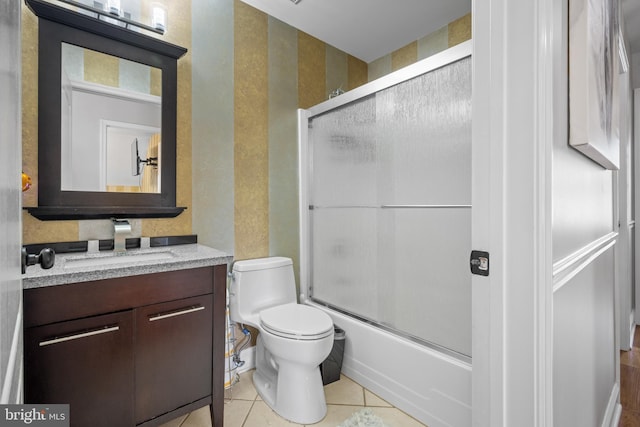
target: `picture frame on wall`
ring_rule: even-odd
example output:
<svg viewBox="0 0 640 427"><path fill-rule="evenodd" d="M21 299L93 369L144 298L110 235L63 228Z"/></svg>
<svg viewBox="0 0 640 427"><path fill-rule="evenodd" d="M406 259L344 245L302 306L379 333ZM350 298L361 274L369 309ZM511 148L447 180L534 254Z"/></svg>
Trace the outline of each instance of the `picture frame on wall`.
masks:
<svg viewBox="0 0 640 427"><path fill-rule="evenodd" d="M619 0L569 0L569 145L576 149L606 169L615 170L619 169L619 112L618 75L620 67L619 60Z"/></svg>

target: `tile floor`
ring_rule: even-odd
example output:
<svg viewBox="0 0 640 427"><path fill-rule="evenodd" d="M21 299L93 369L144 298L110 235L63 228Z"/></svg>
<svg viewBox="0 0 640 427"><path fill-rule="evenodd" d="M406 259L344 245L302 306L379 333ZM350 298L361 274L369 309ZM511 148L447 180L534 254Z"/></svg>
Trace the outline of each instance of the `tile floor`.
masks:
<svg viewBox="0 0 640 427"><path fill-rule="evenodd" d="M425 425L414 419L372 393L350 379L342 375L340 380L325 386L325 392L328 409L327 416L313 427L336 427L353 413L367 406L390 427L425 427ZM293 427L302 425L290 422L278 416L258 396L251 379L252 371L241 374L240 380L231 390L227 390L225 402L224 427ZM211 427L208 407L205 407L163 425L160 427Z"/></svg>

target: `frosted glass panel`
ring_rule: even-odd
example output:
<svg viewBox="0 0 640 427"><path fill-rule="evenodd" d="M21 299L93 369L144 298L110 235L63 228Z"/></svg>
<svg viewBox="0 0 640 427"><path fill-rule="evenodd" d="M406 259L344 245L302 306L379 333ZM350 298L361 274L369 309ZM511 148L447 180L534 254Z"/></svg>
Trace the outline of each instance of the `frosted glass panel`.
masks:
<svg viewBox="0 0 640 427"><path fill-rule="evenodd" d="M379 140L379 156L388 164L381 170L384 190L380 196L383 204L399 203L446 204L469 204L471 199L471 86L470 59L466 59L423 75L380 92L376 96L377 115L376 130Z"/></svg>
<svg viewBox="0 0 640 427"><path fill-rule="evenodd" d="M309 136L313 162L313 177L311 181L314 204L322 206L363 205L371 205L377 203L377 193L375 185L377 173L377 159L375 135L375 112L376 104L375 97L371 96L312 120Z"/></svg>
<svg viewBox="0 0 640 427"><path fill-rule="evenodd" d="M397 331L402 334L469 356L471 352L471 281L468 264L471 235L471 59L466 58L312 118L309 130L309 152L310 248L310 297Z"/></svg>
<svg viewBox="0 0 640 427"><path fill-rule="evenodd" d="M376 209L357 208L329 208L313 210L312 217L313 246L312 250L313 280L313 297L339 307L348 308L350 312L371 319L377 319L378 296L376 291L378 258L377 248L378 242L377 230L378 224Z"/></svg>
<svg viewBox="0 0 640 427"><path fill-rule="evenodd" d="M401 210L384 210L381 220L381 240L389 243L384 246L391 249L380 265L389 269L378 276L382 279L380 295L385 302L384 310L379 312L380 321L413 336L422 338L463 354L471 355L471 299L470 276L468 264L471 247L471 209L406 209Z"/></svg>

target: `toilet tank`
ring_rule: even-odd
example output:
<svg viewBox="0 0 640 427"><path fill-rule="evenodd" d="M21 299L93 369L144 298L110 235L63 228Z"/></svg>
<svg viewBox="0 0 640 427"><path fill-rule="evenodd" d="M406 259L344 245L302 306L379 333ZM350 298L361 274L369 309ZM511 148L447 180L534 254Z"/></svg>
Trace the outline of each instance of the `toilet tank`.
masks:
<svg viewBox="0 0 640 427"><path fill-rule="evenodd" d="M260 311L273 306L297 302L295 281L292 260L284 257L270 257L265 258L237 261L233 264L231 281L229 291L230 317L232 321L257 326Z"/></svg>

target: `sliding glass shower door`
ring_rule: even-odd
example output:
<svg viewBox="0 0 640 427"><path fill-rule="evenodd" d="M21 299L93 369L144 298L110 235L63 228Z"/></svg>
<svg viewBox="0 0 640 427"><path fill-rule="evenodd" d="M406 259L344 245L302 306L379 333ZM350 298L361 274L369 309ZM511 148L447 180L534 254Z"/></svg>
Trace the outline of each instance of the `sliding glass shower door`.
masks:
<svg viewBox="0 0 640 427"><path fill-rule="evenodd" d="M466 356L471 356L471 281L468 264L471 234L471 59L466 57L309 118L307 166L309 213L309 295L312 300L332 307L416 340Z"/></svg>

